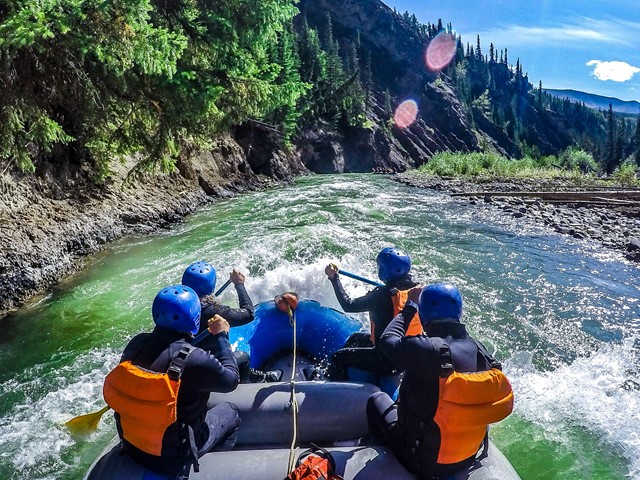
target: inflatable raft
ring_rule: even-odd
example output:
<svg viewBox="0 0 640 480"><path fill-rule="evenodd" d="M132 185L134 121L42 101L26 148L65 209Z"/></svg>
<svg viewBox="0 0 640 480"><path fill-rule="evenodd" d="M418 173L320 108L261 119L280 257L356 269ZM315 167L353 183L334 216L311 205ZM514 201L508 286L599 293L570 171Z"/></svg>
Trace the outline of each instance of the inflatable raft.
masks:
<svg viewBox="0 0 640 480"><path fill-rule="evenodd" d="M322 306L314 301L306 300L300 302L296 312L296 353L294 366L293 343L293 329L288 315L278 310L272 301L257 305L255 322L231 330L230 341L239 348L250 352L252 366L258 368L283 369L283 381L276 383L242 384L233 392L225 394L211 394L209 401L210 406L223 402L232 402L239 407L242 422L236 446L232 451L208 453L200 459L200 472L191 472L189 479L196 480L235 480L239 479L282 480L286 478L294 427L290 378L295 375L295 396L298 407L297 438L295 458L312 443L328 449L336 460L336 473L347 479L415 479L401 465L388 447L379 443L369 435L365 406L370 395L379 390L376 385L360 381L338 382L310 380L318 363L326 360L341 347L349 336L361 328L360 323L340 312ZM84 480L174 480L168 476L151 471L139 465L121 450L116 437L91 467ZM489 447L470 469L453 476L449 480L519 480L519 476L501 452L489 441Z"/></svg>

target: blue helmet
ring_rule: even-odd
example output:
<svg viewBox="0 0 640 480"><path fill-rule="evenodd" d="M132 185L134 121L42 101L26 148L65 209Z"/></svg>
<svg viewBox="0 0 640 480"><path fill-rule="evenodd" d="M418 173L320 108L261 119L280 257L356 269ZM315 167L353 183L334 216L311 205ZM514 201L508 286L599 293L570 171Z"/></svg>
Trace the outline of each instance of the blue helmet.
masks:
<svg viewBox="0 0 640 480"><path fill-rule="evenodd" d="M191 264L184 272L182 278L182 284L191 287L197 294L200 297L212 294L215 287L217 276L214 267L208 263L203 261L199 261Z"/></svg>
<svg viewBox="0 0 640 480"><path fill-rule="evenodd" d="M408 274L411 268L411 259L407 254L394 247L387 247L380 251L377 257L378 275L383 282L387 282L393 280L398 279Z"/></svg>
<svg viewBox="0 0 640 480"><path fill-rule="evenodd" d="M458 289L453 285L445 283L437 283L439 284L430 285L424 288L419 297L419 310L421 322L426 324L433 320L446 319L451 319L456 321L460 321L462 314L462 298Z"/></svg>
<svg viewBox="0 0 640 480"><path fill-rule="evenodd" d="M152 309L152 314L154 321L157 326L167 328L181 332L187 332L193 335L198 332L200 325L201 307L199 299L194 290L187 286L178 284L166 287L159 291L153 302Z"/></svg>

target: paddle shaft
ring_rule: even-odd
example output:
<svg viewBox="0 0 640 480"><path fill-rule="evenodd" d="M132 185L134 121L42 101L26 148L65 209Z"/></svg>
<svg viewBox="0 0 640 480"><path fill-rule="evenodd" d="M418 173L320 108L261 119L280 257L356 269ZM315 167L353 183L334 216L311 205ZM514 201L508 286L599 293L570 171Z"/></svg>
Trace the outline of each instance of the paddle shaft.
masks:
<svg viewBox="0 0 640 480"><path fill-rule="evenodd" d="M385 285L382 283L368 279L358 275L340 269L339 268L338 273L351 278L376 286L381 287Z"/></svg>

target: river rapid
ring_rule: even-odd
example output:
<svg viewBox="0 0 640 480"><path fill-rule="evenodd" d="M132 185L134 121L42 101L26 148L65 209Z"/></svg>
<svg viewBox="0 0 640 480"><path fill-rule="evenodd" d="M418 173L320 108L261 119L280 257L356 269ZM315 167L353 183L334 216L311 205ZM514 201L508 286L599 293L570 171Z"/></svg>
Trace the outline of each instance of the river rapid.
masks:
<svg viewBox="0 0 640 480"><path fill-rule="evenodd" d="M491 429L491 436L524 480L640 478L640 268L593 244L556 235L547 228L524 223L440 193L394 183L384 176L362 174L306 177L290 186L219 201L188 217L184 223L153 236L127 239L88 259L83 270L2 322L0 346L0 478L29 480L52 479L81 479L93 460L116 433L112 415L105 414L97 432L88 440L72 440L62 425L71 417L102 408L101 388L104 375L116 365L122 349L134 334L152 329L150 305L159 288L179 281L184 268L193 261L207 259L218 269L220 286L234 266L247 274L247 288L255 304L288 290L339 309L323 270L332 261L344 269L375 280L375 256L381 248L394 244L412 256L416 278L425 282L448 281L458 285L465 301L463 323L500 358L515 390L515 413ZM351 296L363 295L370 287L351 279L342 279ZM222 295L222 302L238 305L231 288ZM365 330L368 326L367 316L359 316Z"/></svg>

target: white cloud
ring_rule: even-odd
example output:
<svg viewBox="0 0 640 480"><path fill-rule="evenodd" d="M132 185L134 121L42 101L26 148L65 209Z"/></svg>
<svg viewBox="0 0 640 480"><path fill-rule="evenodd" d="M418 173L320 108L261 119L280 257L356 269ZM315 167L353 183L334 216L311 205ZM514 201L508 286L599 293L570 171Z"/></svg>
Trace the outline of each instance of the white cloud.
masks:
<svg viewBox="0 0 640 480"><path fill-rule="evenodd" d="M587 66L595 66L592 73L593 76L600 80L605 81L609 80L617 82L625 82L632 79L635 73L640 73L640 68L635 67L625 62L615 61L605 62L607 61L593 60L586 63Z"/></svg>
<svg viewBox="0 0 640 480"><path fill-rule="evenodd" d="M582 46L586 43L596 44L617 45L631 47L635 47L640 30L640 23L619 19L604 20L585 17L577 17L570 22L551 25L530 26L513 24L502 26L479 32L481 38L492 42L497 45L505 45L509 47L539 45L557 46L562 45L563 47ZM475 38L476 33L467 35L463 33L463 37Z"/></svg>

